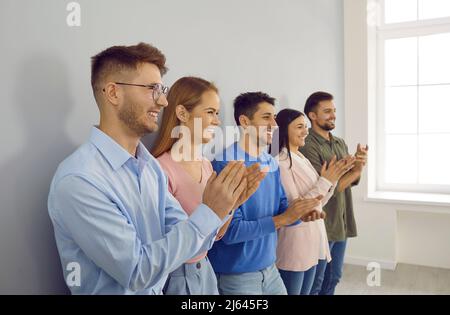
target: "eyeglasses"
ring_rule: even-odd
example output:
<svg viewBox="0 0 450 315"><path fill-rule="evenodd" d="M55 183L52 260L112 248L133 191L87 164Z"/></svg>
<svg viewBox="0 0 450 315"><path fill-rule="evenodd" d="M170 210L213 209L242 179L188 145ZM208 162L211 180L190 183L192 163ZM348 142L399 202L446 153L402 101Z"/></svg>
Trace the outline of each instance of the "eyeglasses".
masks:
<svg viewBox="0 0 450 315"><path fill-rule="evenodd" d="M169 92L169 87L167 86L163 86L163 85L159 83L155 83L147 85L137 84L124 83L120 82L114 82L115 84L122 85L133 86L144 87L152 90L152 96L155 103L159 100L160 97L163 93L167 98L168 90Z"/></svg>

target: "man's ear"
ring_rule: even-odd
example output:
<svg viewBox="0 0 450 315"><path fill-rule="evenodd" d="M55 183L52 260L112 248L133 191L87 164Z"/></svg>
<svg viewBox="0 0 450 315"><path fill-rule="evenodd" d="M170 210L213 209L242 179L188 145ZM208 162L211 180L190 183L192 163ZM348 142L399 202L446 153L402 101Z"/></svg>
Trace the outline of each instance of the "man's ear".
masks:
<svg viewBox="0 0 450 315"><path fill-rule="evenodd" d="M247 128L250 124L250 120L247 116L243 115L241 115L239 116L239 120L240 126L242 126L243 128Z"/></svg>
<svg viewBox="0 0 450 315"><path fill-rule="evenodd" d="M313 111L312 111L308 113L308 118L309 118L311 122L316 120L317 118L317 116L315 112Z"/></svg>
<svg viewBox="0 0 450 315"><path fill-rule="evenodd" d="M185 123L189 120L189 113L185 107L184 106L180 104L181 105L177 105L175 109L175 113L177 117L180 122Z"/></svg>
<svg viewBox="0 0 450 315"><path fill-rule="evenodd" d="M117 85L111 82L110 82L105 85L105 86L102 91L106 100L110 103L116 106L119 105L120 101L122 97L122 93L118 88L117 90Z"/></svg>

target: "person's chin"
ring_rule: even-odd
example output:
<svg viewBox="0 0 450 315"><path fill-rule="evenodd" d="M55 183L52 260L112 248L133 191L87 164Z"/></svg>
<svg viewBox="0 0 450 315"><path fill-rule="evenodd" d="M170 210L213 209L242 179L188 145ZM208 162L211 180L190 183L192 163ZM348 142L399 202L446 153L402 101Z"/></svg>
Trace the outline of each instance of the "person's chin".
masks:
<svg viewBox="0 0 450 315"><path fill-rule="evenodd" d="M205 144L209 142L213 139L214 135L214 133L206 131L204 131L202 135L201 141L203 145L204 144Z"/></svg>
<svg viewBox="0 0 450 315"><path fill-rule="evenodd" d="M156 123L151 123L151 124L146 127L148 128L146 128L148 133L153 133L159 130L159 125L155 122Z"/></svg>
<svg viewBox="0 0 450 315"><path fill-rule="evenodd" d="M271 145L272 143L272 139L273 141L272 137L268 137L264 140L262 144L265 145Z"/></svg>
<svg viewBox="0 0 450 315"><path fill-rule="evenodd" d="M330 123L326 125L327 129L330 130L330 131L335 129L335 124L334 123Z"/></svg>
<svg viewBox="0 0 450 315"><path fill-rule="evenodd" d="M206 144L210 142L212 139L212 137L205 136L207 137L203 137L202 140L202 144Z"/></svg>

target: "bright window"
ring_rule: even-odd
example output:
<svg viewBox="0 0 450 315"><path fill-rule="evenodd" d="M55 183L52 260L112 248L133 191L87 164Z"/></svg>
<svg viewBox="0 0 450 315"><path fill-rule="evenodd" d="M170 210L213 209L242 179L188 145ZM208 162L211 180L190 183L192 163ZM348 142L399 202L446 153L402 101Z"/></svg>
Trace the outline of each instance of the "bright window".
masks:
<svg viewBox="0 0 450 315"><path fill-rule="evenodd" d="M450 193L450 12L450 0L380 0L380 17L377 29L377 87L377 136L378 140L377 167L377 189L387 191L419 192L434 193Z"/></svg>

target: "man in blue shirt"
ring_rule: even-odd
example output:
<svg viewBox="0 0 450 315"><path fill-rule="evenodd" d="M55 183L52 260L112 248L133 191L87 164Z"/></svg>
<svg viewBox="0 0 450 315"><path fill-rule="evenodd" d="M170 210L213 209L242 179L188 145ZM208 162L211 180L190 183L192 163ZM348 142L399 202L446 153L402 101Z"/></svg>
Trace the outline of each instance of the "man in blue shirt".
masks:
<svg viewBox="0 0 450 315"><path fill-rule="evenodd" d="M164 55L156 48L147 44L141 43L134 46L114 46L93 57L91 82L95 98L100 111L100 125L92 128L90 139L60 164L52 181L48 201L48 211L54 226L55 236L67 284L73 294L161 294L167 275L187 260L208 249L212 246L218 230L227 219L232 208L247 186L245 174L246 170L242 163L235 163L222 175L212 174L203 194L203 202L189 218L176 200L168 192L166 178L158 163L140 142L141 137L148 133L156 131L158 112L167 105L167 88L162 85L161 77L166 71Z"/></svg>
<svg viewBox="0 0 450 315"><path fill-rule="evenodd" d="M212 164L215 171L219 173L233 160L243 160L246 165L258 163L263 167L268 169L268 173L255 193L235 211L234 215L227 231L223 238L213 246L208 255L218 277L219 291L223 295L246 294L286 294L286 290L275 264L277 237L276 230L283 226L299 223L300 218L304 221L318 219L318 213L313 209L318 206L320 197L316 199L297 199L289 205L282 186L278 165L272 156L267 153L267 147L272 141L272 132L276 127L275 116L274 99L266 94L259 92L242 94L234 100L234 119L241 129L240 140L218 154Z"/></svg>

